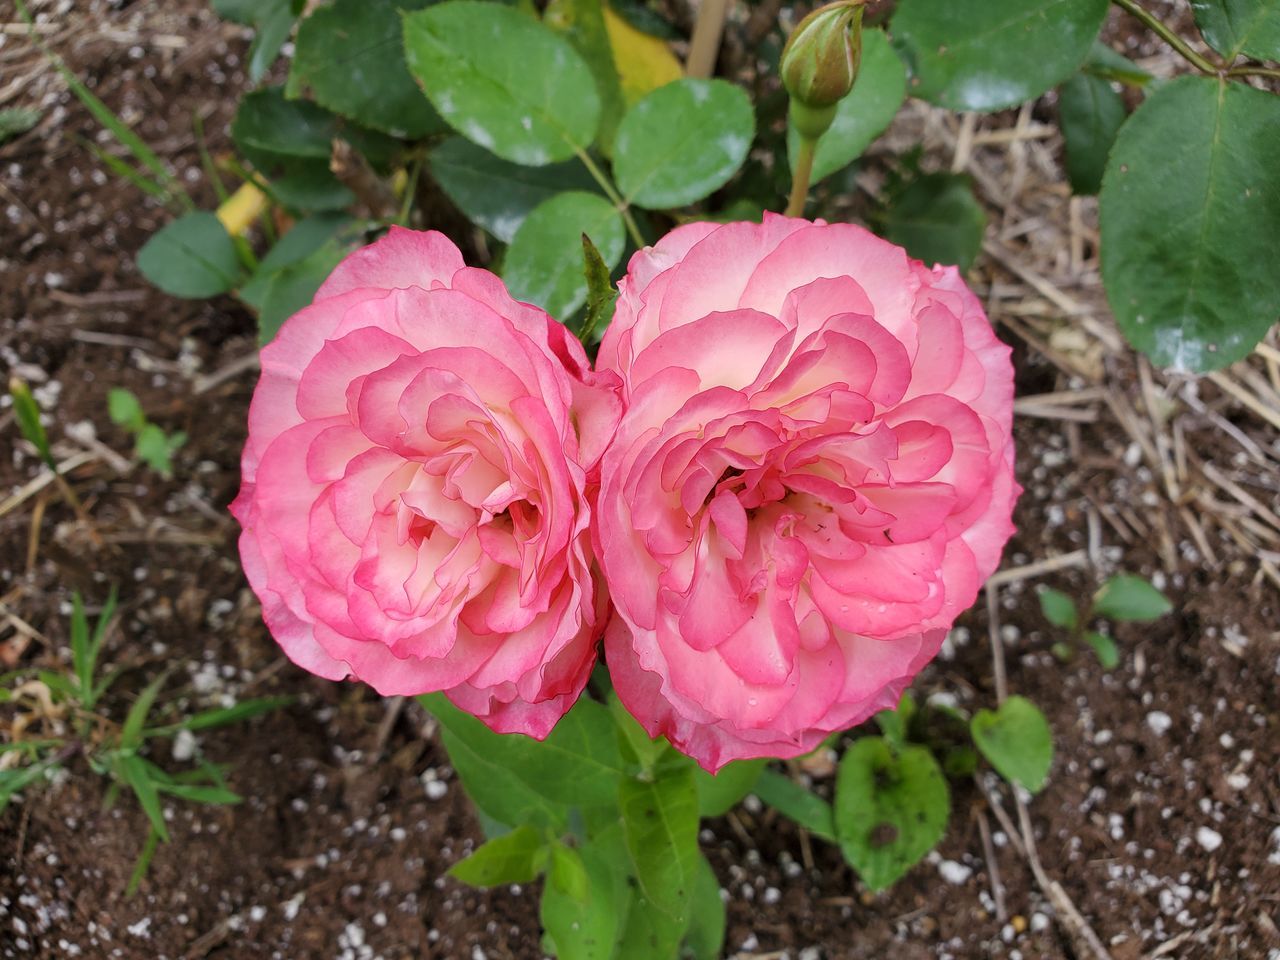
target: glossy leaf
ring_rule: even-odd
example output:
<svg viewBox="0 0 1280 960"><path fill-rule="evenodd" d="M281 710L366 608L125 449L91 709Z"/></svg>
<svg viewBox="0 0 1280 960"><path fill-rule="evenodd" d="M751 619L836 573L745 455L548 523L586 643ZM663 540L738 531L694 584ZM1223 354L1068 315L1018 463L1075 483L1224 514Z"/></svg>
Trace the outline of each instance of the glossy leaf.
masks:
<svg viewBox="0 0 1280 960"><path fill-rule="evenodd" d="M699 810L701 817L716 817L724 814L734 807L748 794L752 792L765 766L765 760L733 761L721 768L719 772L713 775L699 767L694 769L695 782L698 792Z"/></svg>
<svg viewBox="0 0 1280 960"><path fill-rule="evenodd" d="M585 344L592 343L602 322L607 323L607 317L611 316L618 292L611 279L609 266L589 236L584 232L582 239L584 274L587 288L586 307L578 333L579 339Z"/></svg>
<svg viewBox="0 0 1280 960"><path fill-rule="evenodd" d="M1150 622L1170 612L1173 606L1166 597L1143 577L1127 574L1120 574L1110 578L1097 593L1094 602L1094 613L1119 621Z"/></svg>
<svg viewBox="0 0 1280 960"><path fill-rule="evenodd" d="M893 197L884 219L884 236L907 250L910 255L929 264L955 265L965 271L980 252L987 215L974 196L968 176L938 172L922 175L910 183Z"/></svg>
<svg viewBox="0 0 1280 960"><path fill-rule="evenodd" d="M1038 597L1041 609L1047 620L1056 626L1068 629L1074 629L1078 622L1078 612L1074 601L1067 595L1057 590L1046 588L1039 593Z"/></svg>
<svg viewBox="0 0 1280 960"><path fill-rule="evenodd" d="M536 166L566 159L593 142L599 125L601 105L589 66L565 39L526 14L509 7L472 0L452 0L404 16L404 35L408 66L442 117L466 138L512 162Z"/></svg>
<svg viewBox="0 0 1280 960"><path fill-rule="evenodd" d="M348 214L340 212L324 212L300 220L272 246L259 262L257 270L239 292L240 298L260 310L272 278L284 268L298 263L322 248L326 243L343 233L355 222Z"/></svg>
<svg viewBox="0 0 1280 960"><path fill-rule="evenodd" d="M1151 84L1154 78L1151 74L1123 55L1117 52L1101 41L1096 40L1082 69L1086 73L1103 79L1141 88Z"/></svg>
<svg viewBox="0 0 1280 960"><path fill-rule="evenodd" d="M356 196L331 173L327 160L313 159L299 159L277 168L271 168L270 189L276 200L289 209L305 213L341 210L354 202Z"/></svg>
<svg viewBox="0 0 1280 960"><path fill-rule="evenodd" d="M1280 155L1280 97L1241 84L1187 75L1156 90L1125 124L1112 151L1100 200L1102 270L1108 298L1118 323L1130 342L1161 366L1200 372L1219 368L1247 355L1280 315L1280 272L1265 251L1280 249L1280 177L1276 177L1276 157Z"/></svg>
<svg viewBox="0 0 1280 960"><path fill-rule="evenodd" d="M819 141L814 158L811 180L815 183L845 167L859 157L893 120L906 96L906 70L901 60L893 50L883 31L868 29L863 32L862 59L853 89L838 104L832 125ZM799 144L799 135L792 126L788 131L788 155L793 164Z"/></svg>
<svg viewBox="0 0 1280 960"><path fill-rule="evenodd" d="M698 853L697 833L699 824L698 795L691 770L668 773L650 782L630 777L622 781L619 792L619 805L622 811L624 835L641 890L657 909L681 925L687 923L696 878Z"/></svg>
<svg viewBox="0 0 1280 960"><path fill-rule="evenodd" d="M722 957L726 926L726 906L720 895L720 884L706 857L701 854L698 858L692 907L692 920L685 937L685 948L695 960L718 960Z"/></svg>
<svg viewBox="0 0 1280 960"><path fill-rule="evenodd" d="M454 864L448 871L449 875L472 886L482 887L531 882L540 873L537 863L538 855L544 846L542 833L528 826L522 826L502 836L489 840L468 857Z"/></svg>
<svg viewBox="0 0 1280 960"><path fill-rule="evenodd" d="M589 236L610 270L619 262L625 246L625 229L617 210L601 196L583 192L565 192L545 201L532 211L518 230L507 252L503 267L503 276L513 296L541 307L554 317L563 321L573 314L586 300L588 286L582 264L582 235Z"/></svg>
<svg viewBox="0 0 1280 960"><path fill-rule="evenodd" d="M950 800L946 781L932 753L922 746L906 746L895 753L883 738L867 737L857 740L842 757L837 780L834 809L836 828L843 854L872 891L883 890L907 872L942 838L949 815Z"/></svg>
<svg viewBox="0 0 1280 960"><path fill-rule="evenodd" d="M301 100L287 100L281 87L272 87L248 93L241 101L231 128L232 137L240 148L288 157L304 157L328 161L336 128L333 115L315 104Z"/></svg>
<svg viewBox="0 0 1280 960"><path fill-rule="evenodd" d="M837 842L836 830L833 811L829 803L801 785L774 770L764 769L753 790L758 798L819 838L832 842Z"/></svg>
<svg viewBox="0 0 1280 960"><path fill-rule="evenodd" d="M1261 60L1280 61L1280 5L1273 0L1191 0L1196 22L1208 44L1231 62L1242 54Z"/></svg>
<svg viewBox="0 0 1280 960"><path fill-rule="evenodd" d="M292 97L306 90L321 106L376 130L416 139L443 130L444 124L416 84L406 65L400 12L390 0L337 0L329 5L318 6L299 26L295 54L287 86Z"/></svg>
<svg viewBox="0 0 1280 960"><path fill-rule="evenodd" d="M1006 780L1022 786L1033 793L1039 792L1045 784L1053 759L1053 745L1052 732L1043 714L1035 704L1022 696L1011 696L995 711L984 709L977 712L971 721L970 730L975 744L984 756Z"/></svg>
<svg viewBox="0 0 1280 960"><path fill-rule="evenodd" d="M569 853L579 857L587 877L586 900L576 897L561 875L566 858L553 859L551 875L545 885L541 903L540 918L560 960L615 960L617 943L624 931L631 896L627 872L618 866L628 861L620 823L615 825L595 836L578 851Z"/></svg>
<svg viewBox="0 0 1280 960"><path fill-rule="evenodd" d="M544 13L544 23L561 33L569 40L590 68L595 81L595 88L601 99L601 121L597 136L601 149L606 155L611 154L613 140L617 126L626 108L619 72L615 63L609 33L605 21L605 4L599 0L549 0Z"/></svg>
<svg viewBox="0 0 1280 960"><path fill-rule="evenodd" d="M629 201L655 210L683 206L701 199L723 186L743 164L754 136L754 113L745 90L724 80L682 79L653 91L629 110L619 126L614 145L614 172L619 189Z"/></svg>
<svg viewBox="0 0 1280 960"><path fill-rule="evenodd" d="M446 194L471 221L482 227L504 242L510 243L531 210L556 194L570 190L591 192L597 189L594 181L577 159L539 167L522 166L503 159L461 137L451 137L430 152L428 163L432 174Z"/></svg>
<svg viewBox="0 0 1280 960"><path fill-rule="evenodd" d="M607 707L583 697L557 725L550 735L541 743L519 734L501 735L492 732L478 720L458 709L439 693L418 698L443 726L446 749L475 803L497 821L512 826L526 822L529 814L540 815L551 825L565 825L568 807L614 807L624 767Z"/></svg>
<svg viewBox="0 0 1280 960"><path fill-rule="evenodd" d="M187 214L167 225L151 237L138 253L137 262L139 269L148 280L162 290L175 296L196 299L212 297L231 290L241 279L241 265L231 238L213 213L201 211Z"/></svg>
<svg viewBox="0 0 1280 960"><path fill-rule="evenodd" d="M1082 71L1062 85L1059 92L1059 117L1066 148L1066 168L1073 192L1079 195L1092 195L1100 191L1108 157L1118 133L1127 116L1124 101L1108 81Z"/></svg>
<svg viewBox="0 0 1280 960"><path fill-rule="evenodd" d="M272 340L287 319L311 303L320 286L349 251L349 246L332 239L301 260L283 267L271 275L263 295L259 318L259 344L264 345Z"/></svg>
<svg viewBox="0 0 1280 960"><path fill-rule="evenodd" d="M912 71L910 93L953 110L991 111L1011 107L1035 98L1072 75L1085 60L1106 16L1109 0L986 0L980 3L958 3L953 0L900 0L892 22L893 34Z"/></svg>

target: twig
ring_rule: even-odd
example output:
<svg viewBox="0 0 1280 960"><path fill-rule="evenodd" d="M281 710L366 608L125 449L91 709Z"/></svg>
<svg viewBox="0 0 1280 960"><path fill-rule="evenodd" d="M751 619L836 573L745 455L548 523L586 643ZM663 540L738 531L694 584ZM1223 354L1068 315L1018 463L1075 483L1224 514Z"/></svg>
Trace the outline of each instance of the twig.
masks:
<svg viewBox="0 0 1280 960"><path fill-rule="evenodd" d="M1008 694L1003 642L999 634L998 595L998 586L988 581L985 592L988 621L988 634L993 656L993 668L996 691L997 703L1002 704L1006 699Z"/></svg>
<svg viewBox="0 0 1280 960"><path fill-rule="evenodd" d="M690 50L686 65L686 72L689 77L706 78L712 76L717 61L727 13L729 0L702 0L698 12L690 44Z"/></svg>
<svg viewBox="0 0 1280 960"><path fill-rule="evenodd" d="M58 477L84 464L98 459L95 453L81 452L75 454L58 464L57 474L47 468L9 497L0 503L0 517L4 516L52 483L55 483Z"/></svg>
<svg viewBox="0 0 1280 960"><path fill-rule="evenodd" d="M997 919L1002 923L1007 919L1004 888L1001 879L990 829L985 812L979 810L977 814L977 820L993 896L996 908Z"/></svg>
<svg viewBox="0 0 1280 960"><path fill-rule="evenodd" d="M999 571L991 576L987 582L988 588L995 588L1012 583L1035 578L1060 570L1087 566L1089 561L1087 551L1081 549L1070 553L1048 558L1028 564Z"/></svg>

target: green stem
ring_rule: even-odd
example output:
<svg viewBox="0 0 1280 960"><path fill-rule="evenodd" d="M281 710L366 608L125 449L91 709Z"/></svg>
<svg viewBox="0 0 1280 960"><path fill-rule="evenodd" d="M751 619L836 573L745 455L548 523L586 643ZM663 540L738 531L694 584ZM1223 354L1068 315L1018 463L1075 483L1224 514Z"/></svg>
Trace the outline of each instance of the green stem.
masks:
<svg viewBox="0 0 1280 960"><path fill-rule="evenodd" d="M818 140L801 136L795 164L792 171L792 187L785 215L789 217L802 217L809 189L817 141Z"/></svg>
<svg viewBox="0 0 1280 960"><path fill-rule="evenodd" d="M575 146L575 153L591 175L601 187L608 198L615 206L623 220L629 235L637 249L644 248L646 244L630 211L628 203L619 193L607 176L584 149Z"/></svg>
<svg viewBox="0 0 1280 960"><path fill-rule="evenodd" d="M1273 79L1280 79L1280 69L1275 69L1257 66L1243 66L1227 70L1225 75L1229 78L1240 78L1250 76L1256 76L1265 77Z"/></svg>
<svg viewBox="0 0 1280 960"><path fill-rule="evenodd" d="M399 226L405 227L409 226L409 222L425 157L425 153L420 152L412 161L409 171L401 207L396 221Z"/></svg>
<svg viewBox="0 0 1280 960"><path fill-rule="evenodd" d="M1148 11L1143 8L1134 0L1111 0L1118 6L1139 20L1160 37L1185 59L1198 69L1207 74L1218 74L1222 69L1195 51L1171 28Z"/></svg>

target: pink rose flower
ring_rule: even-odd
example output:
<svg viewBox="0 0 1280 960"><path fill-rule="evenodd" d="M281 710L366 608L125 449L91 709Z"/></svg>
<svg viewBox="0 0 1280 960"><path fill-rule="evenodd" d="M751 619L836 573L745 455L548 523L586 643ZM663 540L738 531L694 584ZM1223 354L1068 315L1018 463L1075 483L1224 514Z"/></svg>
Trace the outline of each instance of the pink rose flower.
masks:
<svg viewBox="0 0 1280 960"><path fill-rule="evenodd" d="M953 268L930 269L859 227L766 216L763 224L690 224L634 256L597 363L623 380L624 416L603 461L595 543L616 610L604 640L614 684L624 703L652 735L663 734L710 771L739 758L797 755L896 702L994 569L1013 527L1012 371L1008 348L996 339L979 303Z"/></svg>
<svg viewBox="0 0 1280 960"><path fill-rule="evenodd" d="M544 737L580 694L592 668L608 600L593 579L588 490L619 413L616 393L598 386L579 343L540 309L513 300L496 276L464 266L460 252L442 235L393 228L389 236L343 260L307 307L290 319L262 354L262 375L253 399L242 466L243 487L231 510L243 525L240 556L273 635L293 662L328 679L356 677L388 695L442 691L495 730Z"/></svg>

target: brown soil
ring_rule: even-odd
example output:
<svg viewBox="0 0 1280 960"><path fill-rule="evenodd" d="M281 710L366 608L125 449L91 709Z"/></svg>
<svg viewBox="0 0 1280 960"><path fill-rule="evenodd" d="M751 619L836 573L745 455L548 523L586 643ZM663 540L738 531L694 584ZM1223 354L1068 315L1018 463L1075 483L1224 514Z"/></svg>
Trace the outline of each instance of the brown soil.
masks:
<svg viewBox="0 0 1280 960"><path fill-rule="evenodd" d="M100 454L72 472L103 545L97 545L50 488L0 517L0 670L65 662L67 597L76 588L98 603L119 582L125 609L104 657L129 670L114 703L119 709L156 670L172 666L175 710L280 692L297 696L295 706L248 724L198 736L200 754L232 765L230 784L247 800L230 809L171 804L173 842L160 848L138 896L122 893L146 832L145 818L129 798L104 809L104 782L73 759L64 778L0 815L0 958L540 958L536 890L472 891L442 876L479 838L478 826L435 740L432 721L414 705L390 705L363 687L321 682L285 662L266 633L238 566L227 504L235 494L251 371L197 394L198 379L254 352L254 320L235 301L179 302L151 290L133 266L133 254L168 214L101 171L75 138L107 141L20 35L6 34L0 47L0 105L38 105L46 117L35 130L0 148L0 361L34 382L63 458L86 449L63 431L87 421L111 450L128 452L128 440L105 416L105 390L118 384L136 392L152 420L190 434L170 482L137 465L118 473ZM1113 568L1154 575L1175 602L1176 613L1151 626L1118 629L1124 663L1108 675L1087 655L1059 664L1030 579L1001 589L999 615L1010 688L1040 703L1055 729L1058 753L1049 787L1028 805L1041 860L1115 957L1263 958L1280 951L1280 736L1278 595L1247 551L1214 529L1211 559L1188 536L1162 482L1105 401L1072 406L1085 420L1021 418L1018 473L1025 487L1008 567L1085 550L1092 564L1067 566L1043 581L1083 597ZM952 824L937 853L884 896L866 894L839 855L750 801L703 833L730 909L727 954L744 958L1065 958L1082 956L989 804L1008 793L986 777L955 786ZM191 115L202 112L213 150L224 149L247 42L194 0L159 4L91 2L56 17L49 39L79 74L159 152L206 206L213 202L191 135ZM1033 346L1022 279L984 259L974 274L1016 350L1020 396L1099 384L1125 398L1140 395L1134 360L1122 350L1089 354L1099 377L1077 379ZM948 650L915 689L974 710L995 700L986 616L980 608L964 616ZM1179 428L1194 458L1234 471L1242 448L1210 417L1189 418ZM0 411L0 494L6 496L39 473L38 462ZM1275 453L1266 428L1206 385L1200 392L1210 411ZM1264 471L1249 492L1276 509L1280 478ZM1005 145L975 157L1002 178ZM1071 295L1099 304L1096 273ZM1046 203L1066 204L1060 189L1040 184ZM991 828L993 863L984 851L982 824ZM27 69L31 83L4 92ZM5 706L0 729L18 720Z"/></svg>

